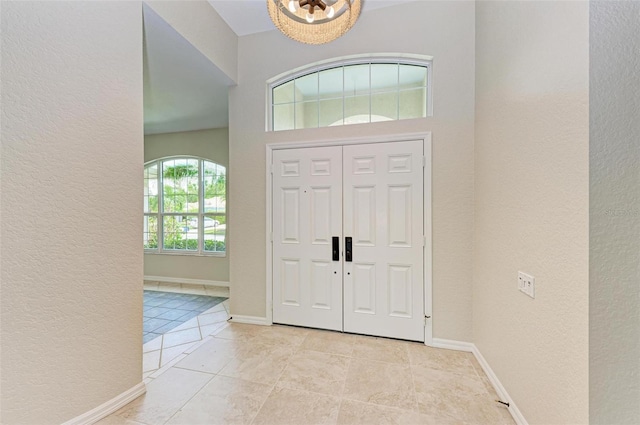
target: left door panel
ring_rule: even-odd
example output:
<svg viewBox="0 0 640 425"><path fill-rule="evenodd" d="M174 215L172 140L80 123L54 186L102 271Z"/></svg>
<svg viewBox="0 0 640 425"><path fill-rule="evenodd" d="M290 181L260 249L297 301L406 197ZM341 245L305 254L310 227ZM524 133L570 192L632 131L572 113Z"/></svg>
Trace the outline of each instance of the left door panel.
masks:
<svg viewBox="0 0 640 425"><path fill-rule="evenodd" d="M343 302L342 297L342 244L337 262L333 254L333 237L343 242L342 225L342 147L337 147L276 150L273 156L273 253L274 257L273 274L273 322L278 323L342 331Z"/></svg>

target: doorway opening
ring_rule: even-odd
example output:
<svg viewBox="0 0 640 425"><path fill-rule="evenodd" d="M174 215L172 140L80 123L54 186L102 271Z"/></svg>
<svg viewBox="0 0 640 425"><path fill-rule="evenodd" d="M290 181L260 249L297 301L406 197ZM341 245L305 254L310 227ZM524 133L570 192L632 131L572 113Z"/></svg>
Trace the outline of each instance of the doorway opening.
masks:
<svg viewBox="0 0 640 425"><path fill-rule="evenodd" d="M145 378L158 376L158 371L177 359L224 325L228 319L229 275L229 253L227 249L227 170L229 165L228 142L228 88L235 83L213 62L163 18L163 11L143 3L144 163L144 222L141 248L144 252L143 367Z"/></svg>

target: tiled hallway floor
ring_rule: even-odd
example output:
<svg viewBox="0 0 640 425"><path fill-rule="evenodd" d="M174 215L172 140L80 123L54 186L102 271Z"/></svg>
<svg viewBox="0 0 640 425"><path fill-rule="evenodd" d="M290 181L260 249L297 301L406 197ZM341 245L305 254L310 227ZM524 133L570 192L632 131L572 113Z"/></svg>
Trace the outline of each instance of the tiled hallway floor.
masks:
<svg viewBox="0 0 640 425"><path fill-rule="evenodd" d="M175 362L186 355L185 351L193 350L201 341L224 326L229 317L228 312L228 301L223 301L202 312L180 324L173 324L170 330L163 329L163 334L143 342L143 378L149 380L158 376L170 367ZM228 288L188 284L157 282L144 281L145 295L145 315L149 315L148 310L158 306L151 306L147 301L147 293L164 294L170 298L174 295L180 300L187 299L189 295L215 297L216 301L222 298L226 300L229 294ZM146 318L143 328L148 329L148 323ZM195 302L194 310L202 310ZM158 298L161 305L167 305L162 303L164 296ZM213 298L203 300L208 303L212 302ZM150 304L157 304L155 301ZM205 307L204 303L201 307Z"/></svg>
<svg viewBox="0 0 640 425"><path fill-rule="evenodd" d="M198 341L174 346L180 353L159 369L146 374L147 393L100 422L101 425L133 424L272 424L439 424L514 424L506 408L495 402L497 396L473 354L427 347L417 343L282 326L269 327L218 322L213 334ZM226 313L223 302L218 308L219 318Z"/></svg>
<svg viewBox="0 0 640 425"><path fill-rule="evenodd" d="M143 343L146 343L174 329L189 320L208 310L226 300L228 298L193 294L188 294L169 292L150 290L144 290L143 333Z"/></svg>

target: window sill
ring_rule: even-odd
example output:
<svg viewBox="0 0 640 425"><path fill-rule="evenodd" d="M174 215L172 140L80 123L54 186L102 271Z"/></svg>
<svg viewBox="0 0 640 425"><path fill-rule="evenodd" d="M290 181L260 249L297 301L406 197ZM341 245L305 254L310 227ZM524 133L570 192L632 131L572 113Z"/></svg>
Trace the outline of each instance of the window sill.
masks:
<svg viewBox="0 0 640 425"><path fill-rule="evenodd" d="M169 251L165 251L159 252L155 250L144 250L144 254L159 255L179 256L196 257L205 257L224 258L227 256L225 252L199 253L200 252L183 252L179 251L175 252Z"/></svg>

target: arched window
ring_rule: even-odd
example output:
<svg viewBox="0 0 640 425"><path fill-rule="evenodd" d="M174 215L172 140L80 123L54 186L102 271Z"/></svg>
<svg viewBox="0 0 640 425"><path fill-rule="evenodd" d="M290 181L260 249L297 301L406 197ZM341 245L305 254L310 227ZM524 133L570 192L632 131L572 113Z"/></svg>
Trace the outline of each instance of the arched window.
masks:
<svg viewBox="0 0 640 425"><path fill-rule="evenodd" d="M426 117L430 114L430 100L431 62L427 60L392 60L385 58L368 58L360 60L351 59L347 62L335 63L292 73L270 83L270 104L271 130L278 131L283 130L311 128Z"/></svg>
<svg viewBox="0 0 640 425"><path fill-rule="evenodd" d="M172 157L146 163L144 169L144 230L143 239L145 252L154 253L184 253L211 255L224 255L226 251L226 167L197 157Z"/></svg>

